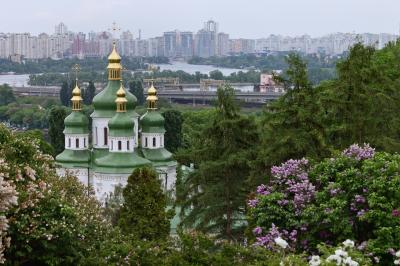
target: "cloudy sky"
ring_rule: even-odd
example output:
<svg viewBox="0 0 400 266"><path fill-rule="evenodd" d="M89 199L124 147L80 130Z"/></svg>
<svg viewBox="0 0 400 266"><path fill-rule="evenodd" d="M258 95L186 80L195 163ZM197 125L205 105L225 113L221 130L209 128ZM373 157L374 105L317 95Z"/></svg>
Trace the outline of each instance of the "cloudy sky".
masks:
<svg viewBox="0 0 400 266"><path fill-rule="evenodd" d="M53 33L54 25L62 21L73 31L87 32L91 30L97 31L106 30L111 27L112 22L116 21L123 30L129 30L137 34L138 29L142 29L142 34L145 38L160 35L165 31L177 29L182 30L196 31L202 27L204 21L212 19L218 22L220 31L227 32L233 37L255 38L268 36L270 34L299 35L307 33L313 36L319 36L334 32L353 32L360 33L367 32L378 33L382 32L398 34L400 25L400 0L13 0L9 1L0 0L1 13L0 20L0 32L30 32L36 34L42 32Z"/></svg>

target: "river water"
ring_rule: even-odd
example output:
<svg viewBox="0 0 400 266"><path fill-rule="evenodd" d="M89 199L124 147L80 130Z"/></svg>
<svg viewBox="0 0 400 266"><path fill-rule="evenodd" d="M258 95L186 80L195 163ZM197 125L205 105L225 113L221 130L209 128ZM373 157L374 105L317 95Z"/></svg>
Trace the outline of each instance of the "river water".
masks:
<svg viewBox="0 0 400 266"><path fill-rule="evenodd" d="M247 70L241 69L227 68L217 67L209 65L195 65L189 64L185 62L175 61L171 62L171 64L154 64L159 67L161 71L166 70L176 71L181 70L186 72L190 74L196 74L194 73L199 72L202 74L208 74L212 71L217 70L221 71L224 75L224 76L228 76L232 73L241 71L246 72L247 72Z"/></svg>
<svg viewBox="0 0 400 266"><path fill-rule="evenodd" d="M1 85L6 83L7 84L11 86L20 87L25 87L29 86L28 84L29 78L29 74L14 75L10 74L5 74L7 75L0 75L0 83Z"/></svg>
<svg viewBox="0 0 400 266"><path fill-rule="evenodd" d="M232 73L241 71L245 72L248 70L229 68L223 68L207 65L192 65L185 62L180 62L176 61L169 64L161 64L155 65L160 67L160 70L167 70L176 71L181 70L186 72L190 74L195 74L197 71L203 74L207 74L214 70L220 70L225 76L229 76ZM8 74L4 75L0 75L0 84L3 84L7 83L11 86L20 87L26 86L25 87L29 86L28 84L29 78L29 74L19 74L17 75Z"/></svg>

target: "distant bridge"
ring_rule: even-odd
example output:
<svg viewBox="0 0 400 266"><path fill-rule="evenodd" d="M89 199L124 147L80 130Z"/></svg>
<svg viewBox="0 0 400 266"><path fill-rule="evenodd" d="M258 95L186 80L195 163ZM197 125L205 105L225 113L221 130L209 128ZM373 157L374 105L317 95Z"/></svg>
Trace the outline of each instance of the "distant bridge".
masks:
<svg viewBox="0 0 400 266"><path fill-rule="evenodd" d="M174 89L172 88L168 89L164 89L158 90L158 97L166 99L170 102L196 105L209 104L216 100L217 96L216 91L187 90ZM248 104L246 105L263 104L275 100L284 94L280 92L248 92L236 91L235 93L236 99ZM59 97L60 87L56 86L34 86L30 87L12 87L15 94L20 96ZM187 84L181 84L185 88ZM192 85L187 87L193 88ZM197 84L189 84L193 85ZM145 94L147 96L146 91Z"/></svg>
<svg viewBox="0 0 400 266"><path fill-rule="evenodd" d="M197 91L165 90L159 90L157 93L159 97L169 100L170 102L183 103L195 105L209 104L217 99L217 91ZM262 104L273 101L279 98L284 93L272 92L265 93L257 92L244 92L236 91L235 93L236 99L241 101L247 104L247 105Z"/></svg>
<svg viewBox="0 0 400 266"><path fill-rule="evenodd" d="M13 86L13 91L16 95L23 96L34 96L55 97L59 97L60 89L62 89L58 86L37 86L21 87L17 87Z"/></svg>

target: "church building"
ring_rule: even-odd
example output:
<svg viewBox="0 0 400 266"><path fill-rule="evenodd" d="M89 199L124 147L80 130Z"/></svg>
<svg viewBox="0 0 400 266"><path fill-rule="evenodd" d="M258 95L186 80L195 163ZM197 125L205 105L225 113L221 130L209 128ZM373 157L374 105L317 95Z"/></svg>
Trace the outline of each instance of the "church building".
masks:
<svg viewBox="0 0 400 266"><path fill-rule="evenodd" d="M137 100L135 96L128 91L124 89L121 78L122 72L121 58L117 52L114 43L112 51L108 58L108 85L93 98L94 111L91 115L92 121L91 139L89 129L89 119L82 111L82 102L81 91L77 83L73 90L72 105L72 112L64 119L65 150L56 157L57 171L60 176L71 174L77 176L82 183L93 187L96 197L100 202L104 202L109 193L114 192L115 186L120 185L125 186L129 175L137 168L144 166L151 166L157 171L162 182L163 189L168 190L172 189L175 183L177 162L173 160L171 153L164 148L165 119L157 110L157 92L153 85L148 90L147 102L148 106L146 113L141 117L135 111Z"/></svg>

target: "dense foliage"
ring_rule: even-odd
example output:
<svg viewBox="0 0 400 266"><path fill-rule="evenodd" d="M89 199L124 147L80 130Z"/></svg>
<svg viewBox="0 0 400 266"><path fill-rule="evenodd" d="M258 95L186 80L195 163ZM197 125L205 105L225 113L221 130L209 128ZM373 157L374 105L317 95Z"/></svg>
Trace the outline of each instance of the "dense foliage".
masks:
<svg viewBox="0 0 400 266"><path fill-rule="evenodd" d="M3 252L5 252L6 263L12 265L75 264L83 257L87 256L99 241L106 227L100 214L100 207L94 198L88 196L88 190L74 177L68 177L61 179L56 175L53 160L50 156L43 154L37 141L32 135L22 134L14 135L4 127L0 127L0 174L2 182L2 191L1 206Z"/></svg>
<svg viewBox="0 0 400 266"><path fill-rule="evenodd" d="M172 218L171 213L166 212L166 197L161 188L160 181L156 172L150 168L146 167L136 169L128 178L128 182L122 192L124 200L119 215L118 225L124 233L129 234L140 240L155 240L166 239L169 234L170 228L170 224L169 219Z"/></svg>
<svg viewBox="0 0 400 266"><path fill-rule="evenodd" d="M183 119L182 114L180 111L176 110L167 110L162 113L165 119L165 148L171 152L175 153L182 145L182 127Z"/></svg>
<svg viewBox="0 0 400 266"><path fill-rule="evenodd" d="M253 68L271 72L275 70L285 70L289 67L286 58L289 52L282 52L273 54L256 56L251 54L234 56L205 58L195 57L189 60L189 63L194 64L204 64L232 68ZM301 55L302 59L308 63L308 71L310 75L310 79L313 84L318 84L322 81L332 79L335 77L335 64L340 58L341 56L335 57L324 55Z"/></svg>
<svg viewBox="0 0 400 266"><path fill-rule="evenodd" d="M54 106L50 111L49 120L49 136L51 145L53 146L56 154L57 154L61 153L64 149L65 144L63 130L64 132L64 120L67 116L67 112L65 108L63 107L58 106Z"/></svg>
<svg viewBox="0 0 400 266"><path fill-rule="evenodd" d="M184 189L184 201L182 205L183 225L189 228L193 227L208 233L216 233L231 240L239 237L244 225L243 221L244 201L247 192L246 187L248 186L246 177L249 175L250 167L249 163L255 155L254 150L257 140L257 129L253 118L238 114L238 108L235 103L233 90L229 85L218 89L218 100L216 108L216 115L202 131L197 142L186 151L177 155L179 160L194 162L197 169L182 182Z"/></svg>
<svg viewBox="0 0 400 266"><path fill-rule="evenodd" d="M255 225L256 243L261 246L272 247L274 238L280 236L287 240L291 249L299 251L314 251L320 242L333 245L347 239L353 239L359 249L378 257L382 263L388 263L394 259L389 250L400 250L400 190L400 173L399 169L400 159L399 154L377 153L367 145L362 146L352 145L341 154L314 164L305 159L299 160L290 160L278 167L272 167L272 178L267 185L259 185L255 199L249 199L250 215Z"/></svg>

